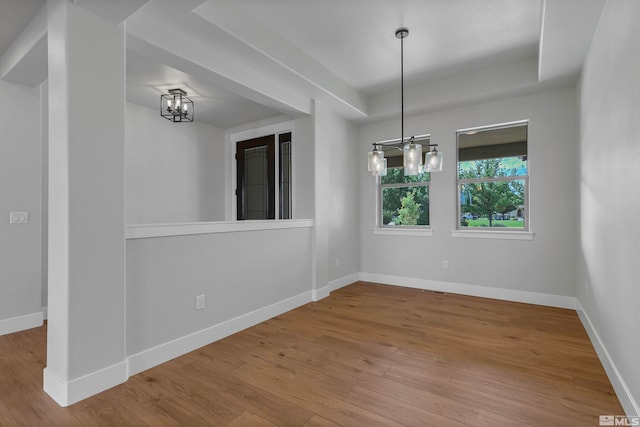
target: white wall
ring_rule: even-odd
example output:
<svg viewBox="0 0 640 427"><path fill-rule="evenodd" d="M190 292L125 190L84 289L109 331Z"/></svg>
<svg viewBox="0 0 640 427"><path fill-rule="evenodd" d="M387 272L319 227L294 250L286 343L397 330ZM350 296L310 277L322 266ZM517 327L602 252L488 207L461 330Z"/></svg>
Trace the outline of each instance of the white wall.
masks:
<svg viewBox="0 0 640 427"><path fill-rule="evenodd" d="M160 117L158 111L132 104L127 104L125 152L126 156L126 219L128 224L215 221L225 220L225 163L224 130L202 122L195 121L191 123L173 123Z"/></svg>
<svg viewBox="0 0 640 427"><path fill-rule="evenodd" d="M49 130L48 109L48 82L46 81L39 86L40 98L40 144L41 150L40 166L41 184L40 189L41 211L41 295L41 306L44 308L48 306L48 200L48 175L49 169L48 165L49 157L49 147L48 134Z"/></svg>
<svg viewBox="0 0 640 427"><path fill-rule="evenodd" d="M327 116L327 140L318 142L329 144L329 155L330 163L323 166L329 170L329 194L328 205L329 209L328 220L329 244L328 276L330 282L353 274L359 272L359 240L360 228L359 221L360 217L359 200L359 168L361 164L358 147L358 134L355 126L337 115L330 112Z"/></svg>
<svg viewBox="0 0 640 427"><path fill-rule="evenodd" d="M314 218L315 195L314 172L314 118L310 116L296 119L292 145L293 198L294 212L295 219L305 219Z"/></svg>
<svg viewBox="0 0 640 427"><path fill-rule="evenodd" d="M40 230L40 107L38 91L0 80L0 131L0 335L7 319L33 314L41 311L41 286L40 265L41 253ZM24 225L9 225L9 211L27 211L29 215L29 223Z"/></svg>
<svg viewBox="0 0 640 427"><path fill-rule="evenodd" d="M638 223L640 212L640 58L637 51L640 44L640 2L633 0L607 1L585 64L580 87L580 241L580 278L577 291L578 298L626 386L617 386L616 391L627 413L638 415L640 398L640 370L637 365L640 358L640 290L638 275L638 261L640 257L640 230Z"/></svg>
<svg viewBox="0 0 640 427"><path fill-rule="evenodd" d="M366 154L374 141L399 137L400 125L398 120L366 125L361 128L359 160L361 187L361 271L376 274L531 292L573 297L576 270L577 194L577 120L575 90L572 86L449 110L405 118L405 135L430 133L444 155L444 168L442 173L433 173L430 189L430 221L433 231L432 237L374 235L372 229L376 223L376 180L366 170ZM451 232L457 224L456 206L458 199L456 187L456 130L466 128L515 121L529 118L530 228L534 234L533 241L451 238ZM442 260L449 260L449 270L442 269Z"/></svg>
<svg viewBox="0 0 640 427"><path fill-rule="evenodd" d="M127 241L127 353L130 358L130 370L136 372L224 336L239 325L246 327L261 316L272 316L314 299L313 288L315 230L308 226L280 229L270 229L267 221L264 230L220 232L207 234L145 238L131 238ZM293 143L294 212L296 218L313 218L316 193L314 173L314 159L316 124L315 117L303 117L294 120ZM220 157L221 161L232 162L231 135L279 125L292 119L281 117L226 130L226 155ZM344 135L344 129L354 129L339 118L334 116L326 125L337 125L337 136ZM226 190L228 203L232 203L233 170L228 166ZM203 310L195 310L195 296L206 294L207 307ZM357 254L357 239L353 239L350 246ZM231 219L231 209L227 209L227 216ZM357 188L357 182L350 185ZM242 223L234 226L242 228Z"/></svg>
<svg viewBox="0 0 640 427"><path fill-rule="evenodd" d="M204 329L280 302L311 290L311 228L297 228L293 229L251 231L127 240L127 354L132 355L186 336ZM202 294L206 295L207 308L195 311L195 297Z"/></svg>
<svg viewBox="0 0 640 427"><path fill-rule="evenodd" d="M48 268L49 278L47 344L47 364L43 379L44 390L62 405L73 403L81 383L94 374L105 374L102 370L108 368L108 380L93 385L94 393L126 380L125 351L125 244L124 240L125 210L124 178L125 90L125 35L123 27L103 19L65 0L51 0L47 2L48 25L49 131L49 235ZM101 87L100 97L96 97L95 87Z"/></svg>

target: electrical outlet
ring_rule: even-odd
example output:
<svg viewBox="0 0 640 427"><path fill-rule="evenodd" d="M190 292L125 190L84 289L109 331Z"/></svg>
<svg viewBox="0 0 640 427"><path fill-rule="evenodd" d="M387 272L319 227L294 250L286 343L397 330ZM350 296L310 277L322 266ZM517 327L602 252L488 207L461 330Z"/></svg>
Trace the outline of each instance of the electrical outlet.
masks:
<svg viewBox="0 0 640 427"><path fill-rule="evenodd" d="M29 220L28 219L28 212L20 211L14 211L10 212L10 224L28 224Z"/></svg>
<svg viewBox="0 0 640 427"><path fill-rule="evenodd" d="M442 263L442 269L447 269L449 268L449 264L448 260L443 260Z"/></svg>
<svg viewBox="0 0 640 427"><path fill-rule="evenodd" d="M337 258L335 260L335 266L338 267L340 266L340 260L341 259Z"/></svg>
<svg viewBox="0 0 640 427"><path fill-rule="evenodd" d="M205 308L206 306L206 302L205 295L204 294L196 296L196 310L201 310Z"/></svg>

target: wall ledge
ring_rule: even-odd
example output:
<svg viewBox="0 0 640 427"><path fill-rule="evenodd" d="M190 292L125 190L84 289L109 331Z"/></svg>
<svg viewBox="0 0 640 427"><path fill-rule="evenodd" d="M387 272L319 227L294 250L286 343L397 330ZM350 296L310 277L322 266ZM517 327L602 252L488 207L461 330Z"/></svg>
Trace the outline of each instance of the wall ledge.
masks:
<svg viewBox="0 0 640 427"><path fill-rule="evenodd" d="M139 224L131 225L126 225L125 232L126 239L134 239L188 235L240 232L283 229L304 228L313 228L316 222L312 219L297 219L295 220L271 220L237 221L204 222L184 223Z"/></svg>

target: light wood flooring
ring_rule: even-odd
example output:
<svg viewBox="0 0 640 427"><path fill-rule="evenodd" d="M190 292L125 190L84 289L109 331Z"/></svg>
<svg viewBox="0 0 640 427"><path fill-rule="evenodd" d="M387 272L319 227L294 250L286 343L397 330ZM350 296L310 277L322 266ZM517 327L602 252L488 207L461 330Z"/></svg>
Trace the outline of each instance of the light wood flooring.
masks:
<svg viewBox="0 0 640 427"><path fill-rule="evenodd" d="M42 371L45 365L46 328L42 327L0 337L0 425L51 426L375 426L597 426L599 414L624 414L575 311L449 294L444 295L413 289L359 282L334 292L322 301L309 304L130 378L127 383L63 409L42 391Z"/></svg>

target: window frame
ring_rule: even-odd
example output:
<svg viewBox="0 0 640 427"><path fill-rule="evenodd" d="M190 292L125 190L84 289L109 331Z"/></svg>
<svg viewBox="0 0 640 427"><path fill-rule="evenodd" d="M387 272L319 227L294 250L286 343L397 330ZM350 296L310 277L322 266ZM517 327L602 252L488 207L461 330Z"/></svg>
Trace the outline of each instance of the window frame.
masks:
<svg viewBox="0 0 640 427"><path fill-rule="evenodd" d="M456 187L456 226L452 233L452 237L470 237L474 234L476 235L472 237L480 237L514 239L522 239L523 235L527 235L532 236L529 200L530 164L530 119L516 121L485 126L462 129L456 131ZM515 127L521 126L526 126L527 170L526 175L518 175L498 177L467 178L463 179L459 178L460 170L459 172L460 162L459 158L460 152L460 135L472 132L478 132ZM517 227L473 227L461 225L462 211L460 200L461 186L467 184L497 182L511 182L514 181L524 181L523 197L524 215L522 228Z"/></svg>
<svg viewBox="0 0 640 427"><path fill-rule="evenodd" d="M244 180L244 169L245 151L262 147L266 147L267 175L267 218L260 218L260 220L272 220L276 218L276 186L280 187L281 183L276 178L275 164L276 148L275 136L273 134L236 142L236 171L237 175L236 180L236 221L247 221L247 204L246 200L247 192L246 190L247 184Z"/></svg>
<svg viewBox="0 0 640 427"><path fill-rule="evenodd" d="M401 183L395 183L383 184L380 176L376 177L377 198L376 203L376 227L373 229L375 234L419 235L431 235L431 211L430 206L431 196L430 192L431 172L426 172L428 179L425 181L421 181ZM426 187L428 199L428 224L424 225L385 225L383 216L384 200L383 193L385 188L402 188L405 187ZM431 134L419 135L421 144L428 147L431 140ZM423 151L423 157L429 149ZM389 141L380 141L382 143Z"/></svg>
<svg viewBox="0 0 640 427"><path fill-rule="evenodd" d="M225 212L225 220L245 222L248 220L238 220L236 188L238 188L237 175L237 142L275 134L275 168L276 174L275 187L275 219L259 220L263 221L288 221L296 218L296 193L297 189L296 180L296 161L295 122L290 120L254 128L241 130L245 126L240 126L235 130L227 130L225 137L227 147L226 151L230 164L225 173L226 186L225 195L227 200ZM290 218L280 220L280 135L291 133L290 140L290 173L291 177L290 192Z"/></svg>

